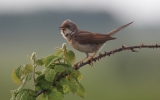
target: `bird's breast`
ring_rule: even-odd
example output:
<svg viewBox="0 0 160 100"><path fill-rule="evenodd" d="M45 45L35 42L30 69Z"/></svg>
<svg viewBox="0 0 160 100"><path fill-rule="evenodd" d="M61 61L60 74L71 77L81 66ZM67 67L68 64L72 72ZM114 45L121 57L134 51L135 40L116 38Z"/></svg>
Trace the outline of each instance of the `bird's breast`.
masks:
<svg viewBox="0 0 160 100"><path fill-rule="evenodd" d="M90 53L96 52L104 45L102 44L81 44L77 42L73 41L71 41L69 42L72 47L81 52Z"/></svg>

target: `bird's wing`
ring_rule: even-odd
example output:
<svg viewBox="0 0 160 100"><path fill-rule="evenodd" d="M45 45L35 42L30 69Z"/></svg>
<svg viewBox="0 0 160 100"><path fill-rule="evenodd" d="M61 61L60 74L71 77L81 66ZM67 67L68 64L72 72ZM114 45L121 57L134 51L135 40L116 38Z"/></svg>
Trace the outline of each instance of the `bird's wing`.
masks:
<svg viewBox="0 0 160 100"><path fill-rule="evenodd" d="M96 44L105 43L106 41L115 39L117 39L106 34L94 33L86 31L80 31L76 34L75 35L75 40L79 42L77 43L84 44Z"/></svg>

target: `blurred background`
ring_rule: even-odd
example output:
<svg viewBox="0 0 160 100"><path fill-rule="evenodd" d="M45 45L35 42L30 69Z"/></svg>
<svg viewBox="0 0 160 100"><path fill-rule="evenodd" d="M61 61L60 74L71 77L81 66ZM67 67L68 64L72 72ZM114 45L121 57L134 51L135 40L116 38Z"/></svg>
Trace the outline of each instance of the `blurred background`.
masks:
<svg viewBox="0 0 160 100"><path fill-rule="evenodd" d="M76 23L80 29L91 31L93 32L106 33L115 28L133 21L133 24L114 35L117 39L116 40L107 42L106 44L100 52L109 51L121 47L123 44L129 46L144 44L160 44L160 1L158 0L100 0L96 1L92 0L29 0L0 0L0 81L0 100L9 100L11 96L10 91L18 87L11 79L11 74L14 68L23 64L30 63L27 59L27 55L31 55L34 51L40 57L49 55L55 53L55 47L61 47L62 43L67 43L67 47L75 52L77 57L76 62L83 58L85 54L77 51L72 48L62 36L58 28L64 20L69 19ZM139 49L137 53L134 53L130 51L124 51L102 59L98 62L94 63L93 67L85 66L79 70L83 73L83 78L81 82L86 89L88 95L83 100L160 100L160 49ZM82 100L79 96L71 94L65 96L65 100ZM34 84L30 84L31 87Z"/></svg>

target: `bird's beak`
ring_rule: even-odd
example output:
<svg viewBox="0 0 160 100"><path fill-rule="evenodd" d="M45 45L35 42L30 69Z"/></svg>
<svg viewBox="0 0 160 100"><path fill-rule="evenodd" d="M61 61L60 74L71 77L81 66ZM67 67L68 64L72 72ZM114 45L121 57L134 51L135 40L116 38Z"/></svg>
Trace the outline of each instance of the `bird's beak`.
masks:
<svg viewBox="0 0 160 100"><path fill-rule="evenodd" d="M60 28L59 26L59 30L64 30L65 28L61 26Z"/></svg>

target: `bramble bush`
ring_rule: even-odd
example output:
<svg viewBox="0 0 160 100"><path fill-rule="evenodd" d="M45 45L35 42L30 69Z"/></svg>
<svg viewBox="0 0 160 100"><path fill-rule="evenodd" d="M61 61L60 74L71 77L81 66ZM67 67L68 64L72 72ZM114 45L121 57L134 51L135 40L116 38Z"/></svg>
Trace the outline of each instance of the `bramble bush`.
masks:
<svg viewBox="0 0 160 100"><path fill-rule="evenodd" d="M56 53L42 58L37 58L35 51L31 56L28 56L28 60L30 61L30 64L21 65L15 69L14 70L12 74L12 80L17 84L19 84L19 87L16 89L11 91L12 96L10 100L36 100L37 97L40 100L63 100L65 94L68 94L69 92L73 92L71 93L76 94L83 98L86 96L86 92L85 89L80 82L81 78L82 80L82 73L81 75L80 71L76 70L72 67L75 61L75 55L73 51L67 49L65 43L64 45L63 43L62 48L56 48ZM29 89L25 88L25 85L29 82L30 82L32 81L34 82L33 89ZM37 67L39 67L42 66L44 67L43 70L39 71L36 70Z"/></svg>

